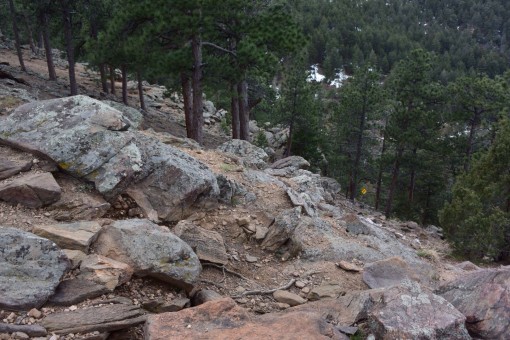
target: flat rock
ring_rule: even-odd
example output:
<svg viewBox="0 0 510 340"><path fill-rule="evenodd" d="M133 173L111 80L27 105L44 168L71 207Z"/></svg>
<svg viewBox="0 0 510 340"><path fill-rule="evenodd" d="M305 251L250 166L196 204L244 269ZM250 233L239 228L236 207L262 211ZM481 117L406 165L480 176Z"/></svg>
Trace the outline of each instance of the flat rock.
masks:
<svg viewBox="0 0 510 340"><path fill-rule="evenodd" d="M262 149L254 145L247 141L238 139L233 139L226 142L219 146L218 150L226 153L230 153L240 157L247 166L257 169L264 169L267 165L266 161L267 161L269 157L266 152Z"/></svg>
<svg viewBox="0 0 510 340"><path fill-rule="evenodd" d="M104 285L100 285L91 281L79 278L62 281L57 288L54 295L49 300L50 304L68 306L77 304L88 299L92 299L112 291Z"/></svg>
<svg viewBox="0 0 510 340"><path fill-rule="evenodd" d="M376 288L387 287L400 284L401 280L412 280L420 283L424 285L430 285L431 277L434 273L427 270L427 268L422 268L412 267L400 257L392 257L390 258L375 262L365 265L363 273L363 281L371 288Z"/></svg>
<svg viewBox="0 0 510 340"><path fill-rule="evenodd" d="M348 338L327 321L326 316L312 311L300 311L294 312L292 308L280 313L274 313L252 317L244 308L240 307L230 297L205 303L197 307L185 309L179 312L150 315L145 328L145 338L150 340L185 339L197 339L206 338L212 340L257 339L280 339L284 340L299 339L329 339L343 340Z"/></svg>
<svg viewBox="0 0 510 340"><path fill-rule="evenodd" d="M278 302L285 303L291 306L295 306L300 305L307 302L307 301L298 295L284 290L278 290L273 293L273 295L274 299Z"/></svg>
<svg viewBox="0 0 510 340"><path fill-rule="evenodd" d="M80 192L76 192L68 193L64 192L60 200L51 206L53 218L58 221L87 221L99 219L103 217L111 207L111 205L103 199L100 195Z"/></svg>
<svg viewBox="0 0 510 340"><path fill-rule="evenodd" d="M352 263L345 261L342 260L337 263L336 262L336 266L346 271L351 272L361 272L363 269L360 267Z"/></svg>
<svg viewBox="0 0 510 340"><path fill-rule="evenodd" d="M103 306L92 307L85 309L78 309L74 311L53 313L41 320L41 325L47 329L51 333L60 334L100 332L108 332L132 327L145 322L146 317L142 315L142 310L134 305L116 304Z"/></svg>
<svg viewBox="0 0 510 340"><path fill-rule="evenodd" d="M282 169L290 167L292 168L299 169L307 169L310 167L310 163L307 160L300 156L290 156L276 161L269 166L269 168L274 169Z"/></svg>
<svg viewBox="0 0 510 340"><path fill-rule="evenodd" d="M40 308L54 292L69 267L69 262L64 253L51 241L33 234L13 228L0 227L0 271L0 308L19 310L29 310L33 308Z"/></svg>
<svg viewBox="0 0 510 340"><path fill-rule="evenodd" d="M59 200L61 195L61 188L50 173L39 173L35 174L28 174L21 177L17 178L11 182L0 184L0 199L13 204L21 204L30 208L38 208L52 204Z"/></svg>
<svg viewBox="0 0 510 340"><path fill-rule="evenodd" d="M110 225L103 228L95 244L95 249L97 253L128 264L133 268L136 275L143 276L151 276L178 286L187 290L191 290L193 284L198 277L201 271L200 261L189 245L176 236L166 228L155 224L148 220L143 219L118 220Z"/></svg>
<svg viewBox="0 0 510 340"><path fill-rule="evenodd" d="M31 152L42 154L55 163L63 170L77 177L94 183L95 189L108 200L112 200L119 195L125 193L132 197L144 212L144 215L156 220L171 222L182 220L198 209L212 207L216 204L219 190L215 176L206 165L176 148L164 144L155 138L130 129L129 118L121 112L101 102L85 96L80 95L69 97L27 103L19 107L3 120L0 126L0 142Z"/></svg>
<svg viewBox="0 0 510 340"><path fill-rule="evenodd" d="M308 295L307 298L312 301L318 300L326 298L337 298L337 297L345 294L346 290L342 286L338 284L331 283L329 284L324 284L313 288Z"/></svg>
<svg viewBox="0 0 510 340"><path fill-rule="evenodd" d="M18 163L12 162L6 159L1 159L0 162L0 180L2 180L13 176L16 175L21 172L30 170L32 166L32 162Z"/></svg>
<svg viewBox="0 0 510 340"><path fill-rule="evenodd" d="M104 285L108 289L112 291L118 286L129 281L134 271L130 265L98 254L91 254L84 258L80 266L80 272L79 277L86 280L92 281L100 285Z"/></svg>
<svg viewBox="0 0 510 340"><path fill-rule="evenodd" d="M440 295L448 301L466 317L466 326L469 331L474 337L484 339L508 339L510 332L510 266L497 269L486 269L470 272L440 287L436 293Z"/></svg>
<svg viewBox="0 0 510 340"><path fill-rule="evenodd" d="M44 327L35 324L31 325L18 325L12 324L0 323L0 334L7 333L13 333L20 332L25 334L30 337L46 337L47 333L46 329Z"/></svg>
<svg viewBox="0 0 510 340"><path fill-rule="evenodd" d="M81 264L82 260L88 255L83 252L78 250L63 249L63 251L68 258L70 262L72 270L78 268Z"/></svg>
<svg viewBox="0 0 510 340"><path fill-rule="evenodd" d="M85 253L88 253L89 247L97 238L98 234L104 223L96 221L81 221L83 222L78 222L63 224L39 225L35 225L33 229L33 233L51 240L55 242L60 248L75 250L79 250Z"/></svg>
<svg viewBox="0 0 510 340"><path fill-rule="evenodd" d="M200 260L203 261L224 265L228 263L228 258L223 238L218 232L205 229L198 226L192 222L186 220L182 220L173 229L174 234L180 238L189 245L190 245Z"/></svg>

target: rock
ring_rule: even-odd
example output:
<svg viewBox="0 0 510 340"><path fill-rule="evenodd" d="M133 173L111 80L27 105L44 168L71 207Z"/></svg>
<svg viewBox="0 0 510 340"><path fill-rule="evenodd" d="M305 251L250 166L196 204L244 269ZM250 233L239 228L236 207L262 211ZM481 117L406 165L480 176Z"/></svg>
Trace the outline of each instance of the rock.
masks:
<svg viewBox="0 0 510 340"><path fill-rule="evenodd" d="M157 132L151 128L146 130L141 131L139 132L145 135L157 139L164 144L175 147L181 148L185 148L195 150L199 150L203 148L194 140L190 138L181 138L173 135L169 133L163 131Z"/></svg>
<svg viewBox="0 0 510 340"><path fill-rule="evenodd" d="M418 268L409 266L401 257L393 257L365 265L363 273L363 281L371 288L376 288L387 287L397 285L403 280L412 280L425 285L430 285L431 278L434 273L427 268Z"/></svg>
<svg viewBox="0 0 510 340"><path fill-rule="evenodd" d="M289 209L282 212L276 217L274 222L269 228L269 230L265 238L261 244L263 248L273 251L277 250L282 245L289 240L300 221L300 208L293 209Z"/></svg>
<svg viewBox="0 0 510 340"><path fill-rule="evenodd" d="M278 160L269 166L269 168L274 169L293 168L297 170L298 169L307 169L310 167L310 163L307 160L300 156L290 156L285 158Z"/></svg>
<svg viewBox="0 0 510 340"><path fill-rule="evenodd" d="M105 223L96 221L84 222L78 222L66 224L38 225L34 226L33 233L51 240L55 242L60 248L75 250L79 250L85 253L88 253L89 247L97 238L99 232Z"/></svg>
<svg viewBox="0 0 510 340"><path fill-rule="evenodd" d="M77 304L86 300L87 299L92 299L112 291L104 285L98 284L82 278L77 278L75 279L65 280L60 283L56 290L55 294L50 298L49 302L54 305L68 306Z"/></svg>
<svg viewBox="0 0 510 340"><path fill-rule="evenodd" d="M63 249L63 251L69 260L71 265L71 269L75 269L79 267L82 261L82 260L88 255L82 252L83 251L75 250Z"/></svg>
<svg viewBox="0 0 510 340"><path fill-rule="evenodd" d="M311 217L315 217L317 214L316 210L315 205L310 199L308 195L306 193L302 193L300 194L295 191L294 190L289 188L286 192L291 201L294 206L299 206L303 208L307 215Z"/></svg>
<svg viewBox="0 0 510 340"><path fill-rule="evenodd" d="M72 192L72 194L68 193L63 193L61 199L51 206L53 212L52 217L58 221L87 221L99 219L103 217L112 206L101 197L102 196L76 192Z"/></svg>
<svg viewBox="0 0 510 340"><path fill-rule="evenodd" d="M331 283L333 284L324 284L313 288L310 292L307 297L310 301L314 301L326 298L336 298L341 295L345 295L346 290L338 284Z"/></svg>
<svg viewBox="0 0 510 340"><path fill-rule="evenodd" d="M198 277L201 271L200 261L189 245L184 242L164 227L154 224L148 220L138 219L120 220L104 228L95 244L96 253L103 255L128 264L134 269L136 275L143 276L151 276L191 291L193 284Z"/></svg>
<svg viewBox="0 0 510 340"><path fill-rule="evenodd" d="M262 226L257 225L256 228L255 236L254 236L256 240L263 240L266 236L269 230L269 228Z"/></svg>
<svg viewBox="0 0 510 340"><path fill-rule="evenodd" d="M223 297L218 293L212 290L204 289L203 289L193 294L191 302L193 307L194 306L200 305L206 302L222 299Z"/></svg>
<svg viewBox="0 0 510 340"><path fill-rule="evenodd" d="M345 261L338 261L340 262L336 263L336 266L346 271L351 272L359 272L363 270L363 269L356 265L352 263Z"/></svg>
<svg viewBox="0 0 510 340"><path fill-rule="evenodd" d="M338 326L338 329L343 333L349 335L353 335L358 331L358 327L340 326Z"/></svg>
<svg viewBox="0 0 510 340"><path fill-rule="evenodd" d="M40 319L42 316L42 312L35 308L32 308L31 310L27 312L27 316L32 317L35 319Z"/></svg>
<svg viewBox="0 0 510 340"><path fill-rule="evenodd" d="M408 339L471 339L464 325L465 317L443 298L439 296L421 290L420 286L416 283L408 281L402 285L390 288L384 291L380 300L369 311L367 316L370 330L377 339L393 339L397 338Z"/></svg>
<svg viewBox="0 0 510 340"><path fill-rule="evenodd" d="M31 208L38 208L52 204L60 199L61 192L61 188L50 173L41 173L39 174L30 174L17 178L11 182L0 184L0 199L14 204L21 204Z"/></svg>
<svg viewBox="0 0 510 340"><path fill-rule="evenodd" d="M15 332L10 336L14 339L28 339L30 338L29 335L23 332Z"/></svg>
<svg viewBox="0 0 510 340"><path fill-rule="evenodd" d="M218 232L213 231L202 228L189 221L183 220L176 225L173 230L174 234L180 238L192 248L200 260L203 261L224 265L228 263L228 258L223 238Z"/></svg>
<svg viewBox="0 0 510 340"><path fill-rule="evenodd" d="M233 154L240 157L247 166L257 169L262 169L267 166L266 162L268 158L268 156L264 150L256 146L245 140L233 139L219 146L218 150L222 152L229 153Z"/></svg>
<svg viewBox="0 0 510 340"><path fill-rule="evenodd" d="M6 333L22 333L26 335L26 340L30 337L46 337L47 333L46 329L41 326L37 325L16 325L12 324L0 323L0 334ZM14 338L14 334L12 335Z"/></svg>
<svg viewBox="0 0 510 340"><path fill-rule="evenodd" d="M108 200L112 200L121 194L125 193L132 197L148 217L169 222L178 221L188 216L197 209L207 208L215 204L219 191L214 174L202 163L182 152L140 132L128 130L129 122L121 112L101 102L85 96L69 97L29 103L19 107L0 124L0 141L28 151L41 154L57 163L60 168L77 177L94 183L96 189Z"/></svg>
<svg viewBox="0 0 510 340"><path fill-rule="evenodd" d="M41 320L41 325L47 329L51 333L60 334L100 332L109 332L132 327L145 322L146 318L142 313L141 309L133 305L117 304L95 307L67 312L59 312L51 314Z"/></svg>
<svg viewBox="0 0 510 340"><path fill-rule="evenodd" d="M252 256L248 254L245 255L246 262L250 263L254 263L258 261L258 258L254 256Z"/></svg>
<svg viewBox="0 0 510 340"><path fill-rule="evenodd" d="M507 339L510 332L510 286L510 266L497 269L486 269L470 272L440 287L436 293L440 295L448 301L466 317L466 326L473 337L484 339Z"/></svg>
<svg viewBox="0 0 510 340"><path fill-rule="evenodd" d="M291 308L282 313L273 313L251 317L246 310L241 307L237 306L236 302L229 298L224 299L208 302L197 307L185 309L180 312L150 315L145 328L145 338L152 340L181 339L199 339L205 337L212 340L255 339L332 339L343 340L348 338L337 330L334 325L328 323L326 317L312 311L302 312L295 312ZM291 325L300 325L295 328Z"/></svg>
<svg viewBox="0 0 510 340"><path fill-rule="evenodd" d="M469 261L465 261L463 262L458 264L455 266L463 270L468 271L474 271L482 269L471 262Z"/></svg>
<svg viewBox="0 0 510 340"><path fill-rule="evenodd" d="M93 254L87 256L82 262L80 266L80 278L94 282L100 285L103 285L111 291L113 291L116 287L129 281L133 273L133 268L129 265L101 255Z"/></svg>
<svg viewBox="0 0 510 340"><path fill-rule="evenodd" d="M371 228L370 225L368 225L356 215L351 213L345 215L342 219L342 220L345 224L347 231L354 234L354 235L358 235L362 234L364 235L368 235L372 234Z"/></svg>
<svg viewBox="0 0 510 340"><path fill-rule="evenodd" d="M123 115L127 120L129 124L131 129L138 129L143 121L143 114L138 110L124 104L109 100L103 100L103 104L104 103L113 108L123 113Z"/></svg>
<svg viewBox="0 0 510 340"><path fill-rule="evenodd" d="M28 162L21 164L15 163L10 161L6 159L1 159L0 162L0 180L2 180L13 176L16 175L21 172L28 171L30 170L32 166L32 162Z"/></svg>
<svg viewBox="0 0 510 340"><path fill-rule="evenodd" d="M154 300L144 303L142 307L146 310L155 313L159 313L176 312L181 310L190 305L190 300L186 298L179 298L173 300L169 302L162 300L163 301Z"/></svg>
<svg viewBox="0 0 510 340"><path fill-rule="evenodd" d="M13 228L0 227L0 271L0 308L15 310L29 310L33 308L40 308L54 292L60 281L68 269L69 263L63 252L52 242L36 235Z"/></svg>
<svg viewBox="0 0 510 340"><path fill-rule="evenodd" d="M296 306L305 303L307 301L298 295L284 290L278 290L273 293L273 295L274 299L278 302L285 303L291 306Z"/></svg>

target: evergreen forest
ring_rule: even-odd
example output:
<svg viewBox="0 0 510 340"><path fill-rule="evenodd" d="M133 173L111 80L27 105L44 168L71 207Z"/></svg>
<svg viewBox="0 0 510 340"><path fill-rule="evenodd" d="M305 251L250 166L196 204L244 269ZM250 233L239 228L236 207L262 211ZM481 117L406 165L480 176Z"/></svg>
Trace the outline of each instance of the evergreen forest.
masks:
<svg viewBox="0 0 510 340"><path fill-rule="evenodd" d="M281 125L290 128L284 156L299 155L309 160L314 171L338 180L346 198L382 211L388 217L441 226L454 247L457 256L478 261L510 260L510 2L502 0L96 0L7 0L0 2L0 31L15 42L18 50L24 45L49 51L54 47L64 51L69 64L70 95L79 94L73 67L76 62L84 62L99 72L102 91L108 93L115 89L109 83L120 69L124 83L121 95L126 102L126 80L131 79L164 85L183 96L187 136L203 144L203 93L215 100L217 106L228 110L227 121L232 138L249 140L249 120L256 120L260 125ZM51 51L47 57L49 81L56 79ZM252 142L264 146L264 136L257 136ZM139 106L145 109L142 95ZM311 77L318 72L324 77Z"/></svg>

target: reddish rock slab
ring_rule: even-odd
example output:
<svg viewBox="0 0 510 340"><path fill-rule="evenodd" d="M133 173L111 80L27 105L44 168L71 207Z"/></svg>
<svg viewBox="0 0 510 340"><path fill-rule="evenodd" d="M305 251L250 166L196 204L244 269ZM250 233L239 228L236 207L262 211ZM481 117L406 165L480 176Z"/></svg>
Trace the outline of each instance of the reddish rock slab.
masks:
<svg viewBox="0 0 510 340"><path fill-rule="evenodd" d="M197 307L187 309L174 313L167 313L149 316L145 330L145 339L150 340L185 339L231 340L244 339L292 340L299 339L349 339L332 324L328 323L327 319L319 313L314 311L292 311L275 314L256 316L249 315L246 310L240 307L230 298L207 302Z"/></svg>
<svg viewBox="0 0 510 340"><path fill-rule="evenodd" d="M11 182L2 184L0 186L0 199L14 204L21 204L30 208L38 208L49 205L58 201L61 195L61 189L53 177L51 173L41 173L39 174L32 174L17 178Z"/></svg>
<svg viewBox="0 0 510 340"><path fill-rule="evenodd" d="M32 162L27 162L23 164L18 164L10 161L6 159L0 159L0 180L2 180L13 176L21 172L28 171L30 170L32 166Z"/></svg>
<svg viewBox="0 0 510 340"><path fill-rule="evenodd" d="M449 301L452 305L466 316L466 327L473 337L484 339L510 339L510 266L498 269L490 269L474 271L460 277L438 289L437 293Z"/></svg>

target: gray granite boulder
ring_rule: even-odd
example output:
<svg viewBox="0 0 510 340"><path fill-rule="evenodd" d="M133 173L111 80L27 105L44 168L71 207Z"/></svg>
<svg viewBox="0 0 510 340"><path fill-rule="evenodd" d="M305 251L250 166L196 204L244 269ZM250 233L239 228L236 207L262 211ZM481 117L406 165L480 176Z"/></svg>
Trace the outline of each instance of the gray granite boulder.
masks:
<svg viewBox="0 0 510 340"><path fill-rule="evenodd" d="M68 269L69 263L64 253L50 240L14 228L0 227L0 309L27 310L41 307L55 291L61 279Z"/></svg>
<svg viewBox="0 0 510 340"><path fill-rule="evenodd" d="M60 168L77 177L93 182L97 190L108 200L112 200L119 194L126 193L132 197L142 209L145 215L153 220L178 221L188 216L197 208L203 208L216 203L219 190L215 176L207 166L183 152L142 133L129 130L130 122L121 112L101 102L85 96L70 97L29 103L19 107L0 124L0 142L41 155L55 162Z"/></svg>
<svg viewBox="0 0 510 340"><path fill-rule="evenodd" d="M268 166L266 162L269 158L266 152L262 149L256 146L245 140L233 139L219 146L218 150L226 153L230 153L240 157L247 166L258 169L262 169Z"/></svg>
<svg viewBox="0 0 510 340"><path fill-rule="evenodd" d="M193 284L201 273L200 261L189 245L176 236L166 228L155 224L148 220L138 219L117 221L102 230L95 244L96 253L130 265L134 270L134 274L140 276L151 276L191 291Z"/></svg>

